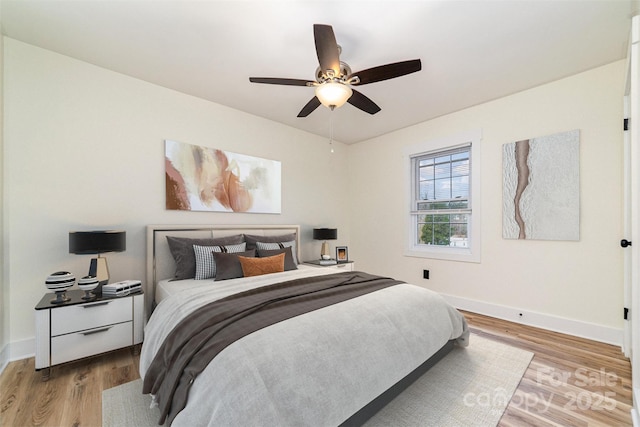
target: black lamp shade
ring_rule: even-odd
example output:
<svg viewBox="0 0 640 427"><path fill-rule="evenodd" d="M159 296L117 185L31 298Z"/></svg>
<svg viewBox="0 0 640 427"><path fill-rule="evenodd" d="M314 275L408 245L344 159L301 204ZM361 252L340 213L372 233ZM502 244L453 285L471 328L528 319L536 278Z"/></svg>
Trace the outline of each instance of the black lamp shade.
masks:
<svg viewBox="0 0 640 427"><path fill-rule="evenodd" d="M99 254L109 252L121 252L126 250L126 231L121 231L105 230L103 231L83 231L69 232L69 253L80 254Z"/></svg>
<svg viewBox="0 0 640 427"><path fill-rule="evenodd" d="M333 240L337 239L337 229L333 228L314 228L313 231L313 239L316 240Z"/></svg>

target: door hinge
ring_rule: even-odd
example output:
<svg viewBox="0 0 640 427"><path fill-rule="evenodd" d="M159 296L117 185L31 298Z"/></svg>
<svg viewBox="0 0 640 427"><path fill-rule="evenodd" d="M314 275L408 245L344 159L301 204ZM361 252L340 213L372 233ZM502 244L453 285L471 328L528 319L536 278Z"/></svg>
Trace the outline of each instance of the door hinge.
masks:
<svg viewBox="0 0 640 427"><path fill-rule="evenodd" d="M623 130L626 131L628 130L629 120L628 118L624 118Z"/></svg>
<svg viewBox="0 0 640 427"><path fill-rule="evenodd" d="M628 320L629 309L625 307L624 310L624 320Z"/></svg>

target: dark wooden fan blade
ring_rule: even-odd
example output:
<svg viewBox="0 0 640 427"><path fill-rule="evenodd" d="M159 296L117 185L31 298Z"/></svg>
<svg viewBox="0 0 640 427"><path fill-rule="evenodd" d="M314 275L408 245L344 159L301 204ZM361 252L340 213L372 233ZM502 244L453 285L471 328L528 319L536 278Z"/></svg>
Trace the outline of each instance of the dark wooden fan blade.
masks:
<svg viewBox="0 0 640 427"><path fill-rule="evenodd" d="M314 24L314 35L316 51L322 73L326 73L329 70L333 70L334 75L337 77L340 73L340 69L339 50L332 27L328 25Z"/></svg>
<svg viewBox="0 0 640 427"><path fill-rule="evenodd" d="M312 112L319 106L321 105L321 103L318 98L314 96L303 108L296 117L306 117Z"/></svg>
<svg viewBox="0 0 640 427"><path fill-rule="evenodd" d="M361 80L357 83L350 83L353 85L362 85L381 81L398 77L419 71L421 70L421 59L416 59L383 65L360 71L351 74L347 79L356 76Z"/></svg>
<svg viewBox="0 0 640 427"><path fill-rule="evenodd" d="M375 114L382 109L369 98L356 90L352 90L352 96L346 101L356 107L370 114Z"/></svg>
<svg viewBox="0 0 640 427"><path fill-rule="evenodd" d="M279 78L254 77L249 77L249 81L255 83L273 84L280 85L305 86L307 86L307 83L313 83L313 82L306 80L297 79Z"/></svg>

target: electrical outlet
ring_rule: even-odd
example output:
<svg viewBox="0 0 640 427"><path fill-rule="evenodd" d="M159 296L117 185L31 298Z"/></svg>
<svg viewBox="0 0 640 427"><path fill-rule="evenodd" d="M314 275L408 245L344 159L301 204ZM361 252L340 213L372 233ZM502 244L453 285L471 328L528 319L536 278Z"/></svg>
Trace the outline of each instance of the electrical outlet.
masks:
<svg viewBox="0 0 640 427"><path fill-rule="evenodd" d="M429 270L425 270L427 269L423 270L423 278L425 279L429 279Z"/></svg>

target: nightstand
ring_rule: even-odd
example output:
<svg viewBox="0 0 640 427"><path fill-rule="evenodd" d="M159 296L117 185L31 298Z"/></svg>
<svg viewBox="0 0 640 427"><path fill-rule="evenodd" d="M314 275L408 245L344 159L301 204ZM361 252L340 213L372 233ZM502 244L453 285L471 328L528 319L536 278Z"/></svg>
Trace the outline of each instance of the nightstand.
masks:
<svg viewBox="0 0 640 427"><path fill-rule="evenodd" d="M118 297L98 296L92 300L83 300L84 290L72 290L66 292L70 300L62 304L52 304L55 294L49 293L44 296L35 308L36 324L36 347L35 370L43 370L43 380L48 379L51 366L138 344L143 341L143 319L144 297L142 292Z"/></svg>
<svg viewBox="0 0 640 427"><path fill-rule="evenodd" d="M350 261L340 262L336 264L321 264L319 260L312 260L308 261L305 261L304 264L315 266L315 267L332 268L336 269L340 271L355 271L355 266L354 261Z"/></svg>

